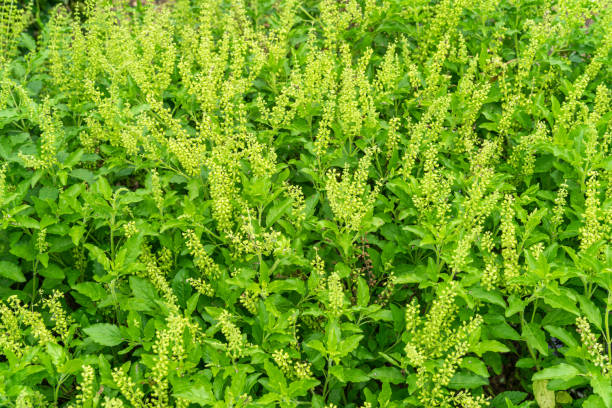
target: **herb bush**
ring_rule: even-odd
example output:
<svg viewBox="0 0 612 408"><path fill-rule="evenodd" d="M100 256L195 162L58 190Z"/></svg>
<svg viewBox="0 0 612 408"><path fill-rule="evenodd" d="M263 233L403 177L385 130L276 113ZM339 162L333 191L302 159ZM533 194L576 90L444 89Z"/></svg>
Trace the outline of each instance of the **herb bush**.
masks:
<svg viewBox="0 0 612 408"><path fill-rule="evenodd" d="M94 1L63 3L42 15L14 0L0 0L0 406L5 407L476 407L612 408L612 344L609 316L612 306L612 173L611 142L612 6L608 0L307 0L122 2Z"/></svg>

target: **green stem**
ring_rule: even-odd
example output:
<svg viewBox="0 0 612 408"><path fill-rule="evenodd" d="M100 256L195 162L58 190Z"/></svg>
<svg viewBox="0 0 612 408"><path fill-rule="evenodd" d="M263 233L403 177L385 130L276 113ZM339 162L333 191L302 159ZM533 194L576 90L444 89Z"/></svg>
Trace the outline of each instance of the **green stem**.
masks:
<svg viewBox="0 0 612 408"><path fill-rule="evenodd" d="M38 262L38 257L37 257L34 264L33 270L32 291L31 309L33 312L33 306L34 308L36 290L37 282L37 272Z"/></svg>
<svg viewBox="0 0 612 408"><path fill-rule="evenodd" d="M606 303L606 307L604 319L605 329L605 334L607 346L607 350L609 361L612 359L612 340L610 337L609 317L610 309L609 301L607 302Z"/></svg>
<svg viewBox="0 0 612 408"><path fill-rule="evenodd" d="M533 322L533 320L534 320L538 305L538 299L536 298L534 302L534 306L531 318L531 320L529 321Z"/></svg>
<svg viewBox="0 0 612 408"><path fill-rule="evenodd" d="M532 349L529 344L526 343L530 356L531 356L535 363L536 368L539 372L540 368L540 365L538 361L537 357L535 353ZM521 330L523 333L524 329L525 322L524 315L524 311L520 311L521 323Z"/></svg>
<svg viewBox="0 0 612 408"><path fill-rule="evenodd" d="M328 363L328 367L325 373L325 380L323 390L323 396L324 400L326 400L328 395L329 389L328 391L329 381L329 372L332 366L331 358L330 360L329 357L327 361Z"/></svg>

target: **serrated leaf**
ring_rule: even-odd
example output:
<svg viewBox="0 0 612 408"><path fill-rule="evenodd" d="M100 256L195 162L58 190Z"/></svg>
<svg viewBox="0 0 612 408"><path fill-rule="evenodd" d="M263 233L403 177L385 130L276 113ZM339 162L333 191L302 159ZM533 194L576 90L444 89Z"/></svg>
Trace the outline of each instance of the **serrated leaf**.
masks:
<svg viewBox="0 0 612 408"><path fill-rule="evenodd" d="M544 380L562 378L566 379L570 379L575 376L579 374L579 370L568 364L562 363L555 366L549 367L542 370L536 373L532 378L532 380Z"/></svg>
<svg viewBox="0 0 612 408"><path fill-rule="evenodd" d="M72 289L88 297L93 301L98 301L105 297L107 293L105 289L99 283L91 282L83 282L73 286Z"/></svg>
<svg viewBox="0 0 612 408"><path fill-rule="evenodd" d="M472 373L465 371L460 371L455 373L448 385L449 388L454 389L472 389L480 387L488 384L489 383L487 379L474 373Z"/></svg>
<svg viewBox="0 0 612 408"><path fill-rule="evenodd" d="M152 283L142 278L130 276L129 281L130 287L135 297L145 300L148 302L153 302L157 299L156 290Z"/></svg>
<svg viewBox="0 0 612 408"><path fill-rule="evenodd" d="M463 368L465 368L482 377L489 377L489 373L486 364L481 360L477 358L468 356L463 359L460 365Z"/></svg>
<svg viewBox="0 0 612 408"><path fill-rule="evenodd" d="M555 326L546 325L548 326L544 326L544 329L548 331L551 335L560 340L566 345L570 347L574 347L578 346L578 344L574 337L565 329Z"/></svg>
<svg viewBox="0 0 612 408"><path fill-rule="evenodd" d="M275 222L285 214L290 207L292 203L292 199L287 199L283 201L272 207L268 213L266 220L266 224L268 227L272 226Z"/></svg>
<svg viewBox="0 0 612 408"><path fill-rule="evenodd" d="M9 252L19 258L25 259L27 261L33 261L36 257L36 252L33 245L30 242L26 243L22 242L15 245L11 246Z"/></svg>
<svg viewBox="0 0 612 408"><path fill-rule="evenodd" d="M392 367L379 367L371 371L368 375L371 378L380 381L384 383L390 383L397 384L402 383L405 379L401 372L398 368Z"/></svg>
<svg viewBox="0 0 612 408"><path fill-rule="evenodd" d="M65 278L65 274L63 269L59 266L55 264L49 264L48 267L39 269L39 272L41 276L45 277L50 279L61 280Z"/></svg>
<svg viewBox="0 0 612 408"><path fill-rule="evenodd" d="M0 276L18 282L25 282L25 277L21 271L20 267L12 262L6 261L0 261Z"/></svg>
<svg viewBox="0 0 612 408"><path fill-rule="evenodd" d="M600 373L595 373L591 378L590 383L593 388L593 392L601 398L606 408L612 408L612 387L611 382L609 378L605 377Z"/></svg>
<svg viewBox="0 0 612 408"><path fill-rule="evenodd" d="M606 408L606 407L603 400L600 396L593 394L586 399L582 405L582 408Z"/></svg>
<svg viewBox="0 0 612 408"><path fill-rule="evenodd" d="M359 277L357 283L357 304L361 307L365 307L369 304L370 298L369 288L365 280L361 277Z"/></svg>
<svg viewBox="0 0 612 408"><path fill-rule="evenodd" d="M268 289L269 293L280 293L286 291L295 291L301 294L303 294L305 290L304 283L302 280L291 278L286 279L278 279L274 280L268 285Z"/></svg>
<svg viewBox="0 0 612 408"><path fill-rule="evenodd" d="M70 176L80 180L86 181L87 183L91 184L94 182L95 178L94 174L90 171L86 169L78 168L80 169L74 169L70 172Z"/></svg>
<svg viewBox="0 0 612 408"><path fill-rule="evenodd" d="M518 391L505 391L495 396L496 397L491 401L490 406L492 408L507 408L508 406L505 400L509 400L512 404L518 404L522 402L528 395L527 393Z"/></svg>
<svg viewBox="0 0 612 408"><path fill-rule="evenodd" d="M65 358L65 352L63 348L59 345L55 343L46 343L46 349L47 353L51 358L52 363L56 368L60 366L63 362Z"/></svg>
<svg viewBox="0 0 612 408"><path fill-rule="evenodd" d="M520 336L516 330L509 325L504 321L504 322L497 324L489 326L488 329L491 337L498 339L502 339L513 340L517 341L520 340Z"/></svg>
<svg viewBox="0 0 612 408"><path fill-rule="evenodd" d="M482 289L478 288L473 288L475 289L470 290L470 294L475 298L484 301L501 306L503 308L507 307L506 303L500 293L496 291L486 291Z"/></svg>
<svg viewBox="0 0 612 408"><path fill-rule="evenodd" d="M59 190L55 187L47 186L43 186L40 190L38 195L40 199L46 201L50 201L52 202L56 200L59 194Z"/></svg>
<svg viewBox="0 0 612 408"><path fill-rule="evenodd" d="M92 339L92 340L99 344L110 347L120 345L124 340L118 327L114 325L105 323L100 323L96 324L82 330Z"/></svg>
<svg viewBox="0 0 612 408"><path fill-rule="evenodd" d="M353 335L341 341L339 348L339 353L340 357L346 356L358 347L359 343L364 336L362 335Z"/></svg>
<svg viewBox="0 0 612 408"><path fill-rule="evenodd" d="M320 381L315 379L301 379L303 380L293 381L289 386L288 395L292 397L300 397L305 396L307 392L315 387L320 384Z"/></svg>
<svg viewBox="0 0 612 408"><path fill-rule="evenodd" d="M602 330L602 319L601 310L589 299L584 296L578 295L580 305L580 309L584 314L590 323L596 326L600 330Z"/></svg>
<svg viewBox="0 0 612 408"><path fill-rule="evenodd" d="M96 261L100 263L107 272L112 272L112 264L110 259L106 255L104 251L100 248L94 245L90 244L86 244L84 245L88 250L91 258Z"/></svg>
<svg viewBox="0 0 612 408"><path fill-rule="evenodd" d="M327 355L327 351L323 343L319 340L315 339L305 343L305 346L318 351L323 355Z"/></svg>
<svg viewBox="0 0 612 408"><path fill-rule="evenodd" d="M497 353L509 352L511 350L502 343L496 340L484 340L470 347L470 350L477 354L478 356L482 356L484 353L489 351Z"/></svg>
<svg viewBox="0 0 612 408"><path fill-rule="evenodd" d="M287 386L285 377L281 371L273 364L270 361L266 360L264 364L264 368L270 380L270 385L281 394L283 393Z"/></svg>
<svg viewBox="0 0 612 408"><path fill-rule="evenodd" d="M526 323L523 327L522 337L526 340L528 345L534 349L538 350L542 355L547 356L548 354L548 345L546 341L546 335L539 326L534 323Z"/></svg>
<svg viewBox="0 0 612 408"><path fill-rule="evenodd" d="M112 188L106 179L105 177L99 176L96 181L94 185L94 190L107 200L111 200L110 199L113 193Z"/></svg>
<svg viewBox="0 0 612 408"><path fill-rule="evenodd" d="M339 365L331 366L330 373L337 378L342 382L367 382L370 378L366 373L361 370L352 368L346 368Z"/></svg>
<svg viewBox="0 0 612 408"><path fill-rule="evenodd" d="M545 303L555 308L565 310L579 317L580 313L574 301L572 301L569 297L562 295L557 295L549 290L544 293L542 297Z"/></svg>
<svg viewBox="0 0 612 408"><path fill-rule="evenodd" d="M508 299L508 306L506 309L505 313L505 317L510 317L516 313L523 311L525 309L526 303L515 295L511 295Z"/></svg>
<svg viewBox="0 0 612 408"><path fill-rule="evenodd" d="M192 386L185 390L178 393L173 393L174 397L177 397L202 406L210 405L215 403L216 399L213 394L211 385L208 384L204 385L196 385Z"/></svg>

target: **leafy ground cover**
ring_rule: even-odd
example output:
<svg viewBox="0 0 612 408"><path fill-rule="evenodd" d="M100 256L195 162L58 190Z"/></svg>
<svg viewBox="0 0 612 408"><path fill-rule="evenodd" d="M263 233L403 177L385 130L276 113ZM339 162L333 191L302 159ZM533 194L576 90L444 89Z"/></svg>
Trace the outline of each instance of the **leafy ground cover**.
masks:
<svg viewBox="0 0 612 408"><path fill-rule="evenodd" d="M612 161L611 154L612 5L606 0L345 0L108 2L28 3L0 0L0 406L5 407L439 407L563 407L612 408L612 344L609 316L612 306Z"/></svg>

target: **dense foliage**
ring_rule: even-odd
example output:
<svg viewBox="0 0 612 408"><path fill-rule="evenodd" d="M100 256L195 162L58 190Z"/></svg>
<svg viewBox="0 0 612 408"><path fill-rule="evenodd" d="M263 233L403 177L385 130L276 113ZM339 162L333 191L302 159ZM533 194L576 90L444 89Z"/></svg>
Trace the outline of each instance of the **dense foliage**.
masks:
<svg viewBox="0 0 612 408"><path fill-rule="evenodd" d="M607 0L213 0L61 2L57 5L0 0L0 405L4 407L422 407L565 407L612 408L612 341L609 318L612 307L612 159L611 154L612 4Z"/></svg>

